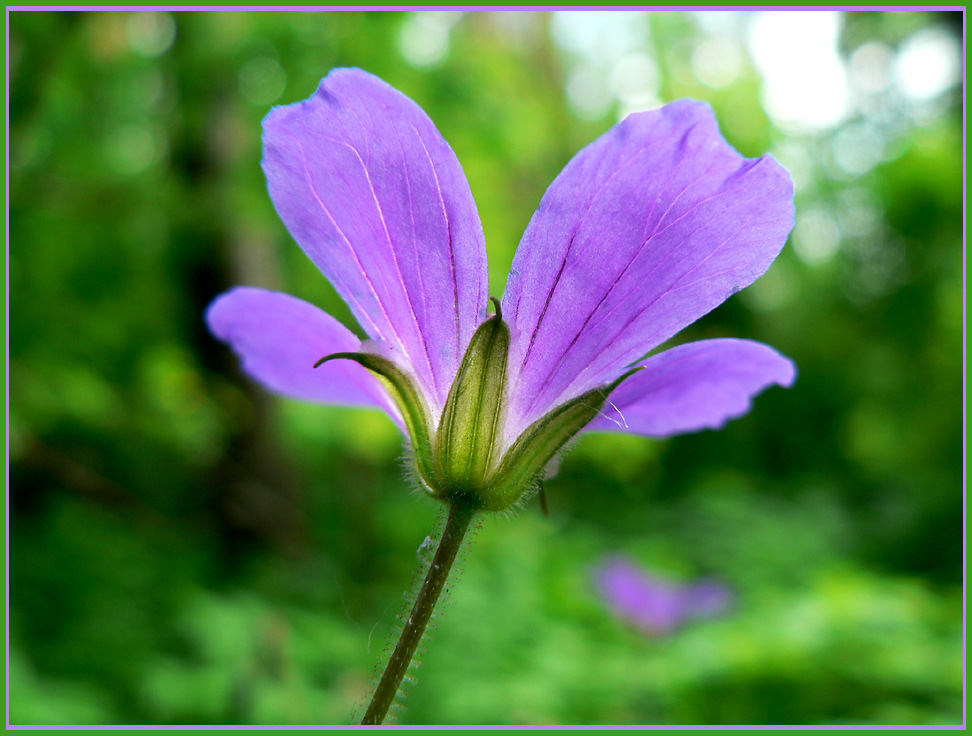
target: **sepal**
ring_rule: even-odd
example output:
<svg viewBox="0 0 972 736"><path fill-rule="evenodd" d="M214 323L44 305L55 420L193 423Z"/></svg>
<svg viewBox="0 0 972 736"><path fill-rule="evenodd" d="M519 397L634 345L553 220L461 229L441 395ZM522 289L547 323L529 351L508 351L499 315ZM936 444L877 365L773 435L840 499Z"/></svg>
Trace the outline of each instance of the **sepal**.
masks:
<svg viewBox="0 0 972 736"><path fill-rule="evenodd" d="M611 383L587 392L559 406L529 426L506 452L487 489L483 491L484 508L488 510L501 510L515 504L525 495L534 489L542 471L561 448L598 415L612 391L626 379L642 368L636 368L627 372Z"/></svg>
<svg viewBox="0 0 972 736"><path fill-rule="evenodd" d="M494 466L498 464L496 456L502 443L503 418L506 403L507 367L510 333L495 302L498 312L478 328L471 341L449 394L435 439L434 458L434 472L440 490L446 498L461 495L476 497L484 487Z"/></svg>

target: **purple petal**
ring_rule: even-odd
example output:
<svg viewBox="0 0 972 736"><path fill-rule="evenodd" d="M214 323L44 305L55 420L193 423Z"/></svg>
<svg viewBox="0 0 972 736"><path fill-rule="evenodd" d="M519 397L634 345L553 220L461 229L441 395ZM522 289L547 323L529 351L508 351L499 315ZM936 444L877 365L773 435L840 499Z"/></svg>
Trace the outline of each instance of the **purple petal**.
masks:
<svg viewBox="0 0 972 736"><path fill-rule="evenodd" d="M264 122L265 168L273 201L292 235L343 297L369 336L384 341L421 383L438 417L468 342L485 313L487 297L487 260L482 226L469 186L456 156L424 112L414 102L379 79L358 69L335 69L322 83L316 94L304 102L274 109Z"/></svg>
<svg viewBox="0 0 972 736"><path fill-rule="evenodd" d="M329 404L377 407L385 410L399 426L403 426L400 416L390 398L378 382L365 368L354 362L334 360L314 369L316 361L328 354L360 350L361 341L334 318L310 304L286 294L249 287L237 287L216 298L207 309L206 320L212 334L229 345L241 357L243 370L253 378L275 392L299 399Z"/></svg>
<svg viewBox="0 0 972 736"><path fill-rule="evenodd" d="M509 414L513 432L537 418L550 408L617 377L629 365L763 274L779 253L793 225L792 183L786 171L770 157L744 159L723 140L710 107L687 99L658 110L633 114L578 154L551 185L529 225L514 260L502 307L514 330L510 361L513 401Z"/></svg>
<svg viewBox="0 0 972 736"><path fill-rule="evenodd" d="M700 582L683 589L683 597L686 609L690 611L692 616L713 616L723 612L729 607L733 600L733 596L730 590L719 583L710 580Z"/></svg>
<svg viewBox="0 0 972 736"><path fill-rule="evenodd" d="M689 618L716 615L724 611L731 601L731 593L725 586L707 580L693 585L680 585L666 581L644 571L624 558L613 558L595 571L595 581L605 600L619 617L634 624L647 633L656 634L670 633Z"/></svg>
<svg viewBox="0 0 972 736"><path fill-rule="evenodd" d="M742 416L750 410L753 397L771 385L791 386L795 378L795 369L791 361L766 345L752 341L726 338L693 342L670 349L644 361L644 369L626 380L611 394L602 415L588 425L587 430L615 431L659 437L722 427L728 420Z"/></svg>
<svg viewBox="0 0 972 736"><path fill-rule="evenodd" d="M597 583L605 599L620 617L636 624L642 629L657 633L670 631L675 628L682 618L679 597L673 587L648 576L625 560L615 558L597 572Z"/></svg>

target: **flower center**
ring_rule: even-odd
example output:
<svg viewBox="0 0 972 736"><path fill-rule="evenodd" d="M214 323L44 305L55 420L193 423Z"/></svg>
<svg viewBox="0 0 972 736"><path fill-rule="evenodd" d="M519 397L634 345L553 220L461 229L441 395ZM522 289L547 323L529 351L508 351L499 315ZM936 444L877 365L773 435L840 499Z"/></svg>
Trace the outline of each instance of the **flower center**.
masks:
<svg viewBox="0 0 972 736"><path fill-rule="evenodd" d="M536 490L541 473L557 452L599 413L611 391L635 371L629 371L612 383L585 393L554 408L522 431L511 447L503 448L505 414L508 396L508 361L510 330L503 320L499 302L494 298L496 314L479 326L471 341L449 394L433 444L431 460L422 461L416 452L417 466L431 468L431 475L423 478L430 495L450 501L471 502L481 509L495 511L508 508Z"/></svg>
<svg viewBox="0 0 972 736"><path fill-rule="evenodd" d="M452 503L457 502L484 510L497 511L508 508L536 490L541 473L558 451L599 413L609 395L620 383L639 369L630 370L614 381L580 395L555 407L521 432L511 446L503 448L508 392L508 361L510 330L502 318L499 301L493 298L496 313L480 325L469 344L447 399L438 428L433 428L430 413L413 379L390 360L371 353L340 353L327 356L316 364L339 358L354 360L370 370L388 390L401 412L411 440L416 471L428 495Z"/></svg>

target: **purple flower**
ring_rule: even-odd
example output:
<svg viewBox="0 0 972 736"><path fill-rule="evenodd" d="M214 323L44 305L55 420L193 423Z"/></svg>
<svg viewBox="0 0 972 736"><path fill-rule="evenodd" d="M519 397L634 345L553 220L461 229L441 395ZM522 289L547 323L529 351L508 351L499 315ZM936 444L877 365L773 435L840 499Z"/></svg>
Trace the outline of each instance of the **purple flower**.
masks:
<svg viewBox="0 0 972 736"><path fill-rule="evenodd" d="M614 557L595 571L595 581L603 597L619 617L632 623L646 633L656 635L670 633L690 618L715 616L726 610L731 602L732 595L726 587L711 581L705 581L689 585L680 585L665 581L645 572L626 559Z"/></svg>
<svg viewBox="0 0 972 736"><path fill-rule="evenodd" d="M779 253L793 225L792 184L786 171L773 158L744 159L723 140L710 107L688 99L629 117L577 154L546 192L519 245L500 308L487 320L487 255L482 227L470 188L456 156L424 112L400 92L359 69L338 69L304 102L274 109L264 121L265 169L272 199L293 237L343 297L370 339L363 343L329 315L293 296L241 286L217 298L206 313L211 332L238 352L246 372L272 390L305 400L383 408L411 439L418 476L431 496L472 498L480 508L500 509L518 501L562 445L582 430L620 431L659 437L717 427L749 410L751 398L773 383L788 387L794 379L793 363L765 345L740 339L713 339L682 345L645 359L646 354L763 274Z"/></svg>

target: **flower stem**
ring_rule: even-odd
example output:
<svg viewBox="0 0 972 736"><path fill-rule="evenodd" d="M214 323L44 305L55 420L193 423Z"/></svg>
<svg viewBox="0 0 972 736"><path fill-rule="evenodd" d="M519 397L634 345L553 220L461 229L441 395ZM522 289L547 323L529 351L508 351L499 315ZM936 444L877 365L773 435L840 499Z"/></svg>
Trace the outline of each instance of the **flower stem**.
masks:
<svg viewBox="0 0 972 736"><path fill-rule="evenodd" d="M400 636L362 721L362 725L378 725L382 723L393 701L433 612L434 607L444 586L470 523L477 509L474 505L457 500L452 500L448 518L432 563Z"/></svg>

